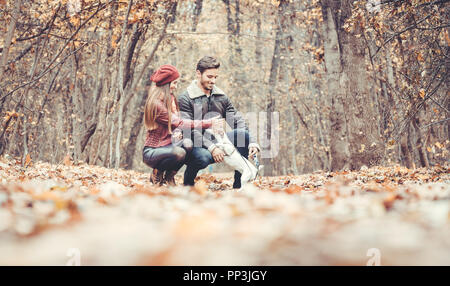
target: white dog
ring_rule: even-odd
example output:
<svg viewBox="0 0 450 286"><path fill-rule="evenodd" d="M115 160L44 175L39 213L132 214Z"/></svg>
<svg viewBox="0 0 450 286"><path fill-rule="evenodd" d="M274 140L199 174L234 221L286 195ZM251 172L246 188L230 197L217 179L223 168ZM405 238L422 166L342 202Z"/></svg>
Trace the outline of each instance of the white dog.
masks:
<svg viewBox="0 0 450 286"><path fill-rule="evenodd" d="M251 162L241 155L235 147L228 138L228 137L223 130L213 131L212 129L208 129L204 132L207 132L215 137L217 142L216 145L219 148L225 153L224 159L224 163L235 170L242 174L241 179L241 186L243 186L257 177L258 173L262 168L262 166L255 167Z"/></svg>

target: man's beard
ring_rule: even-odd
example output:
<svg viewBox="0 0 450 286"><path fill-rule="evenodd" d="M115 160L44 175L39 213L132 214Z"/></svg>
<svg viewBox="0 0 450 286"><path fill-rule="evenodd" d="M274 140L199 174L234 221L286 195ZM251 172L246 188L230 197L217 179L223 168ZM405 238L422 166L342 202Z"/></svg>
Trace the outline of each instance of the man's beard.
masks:
<svg viewBox="0 0 450 286"><path fill-rule="evenodd" d="M205 90L212 90L212 85L210 89L209 84L207 81L201 81L201 84Z"/></svg>

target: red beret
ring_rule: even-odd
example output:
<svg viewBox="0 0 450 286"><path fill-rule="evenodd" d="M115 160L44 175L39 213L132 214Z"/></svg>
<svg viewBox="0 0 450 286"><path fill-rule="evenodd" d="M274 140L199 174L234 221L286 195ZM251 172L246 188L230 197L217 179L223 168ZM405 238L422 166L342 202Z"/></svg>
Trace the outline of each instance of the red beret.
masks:
<svg viewBox="0 0 450 286"><path fill-rule="evenodd" d="M174 66L170 65L161 65L158 70L154 72L150 78L150 80L156 83L156 86L161 86L171 82L179 77L180 75L176 68Z"/></svg>

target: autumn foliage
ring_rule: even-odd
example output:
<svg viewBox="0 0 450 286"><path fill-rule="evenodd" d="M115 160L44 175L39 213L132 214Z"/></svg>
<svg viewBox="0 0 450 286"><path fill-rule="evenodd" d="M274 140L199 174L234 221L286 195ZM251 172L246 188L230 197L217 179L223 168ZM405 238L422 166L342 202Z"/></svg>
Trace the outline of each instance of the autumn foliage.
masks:
<svg viewBox="0 0 450 286"><path fill-rule="evenodd" d="M0 265L65 265L69 259L66 255L67 249L78 248L81 255L81 265L355 265L367 265L369 249L376 248L381 251L381 265L401 265L448 264L450 211L449 166L437 166L431 169L408 169L404 167L377 167L351 172L318 172L299 176L261 177L241 190L232 190L232 175L200 175L195 187L156 187L148 182L148 174L133 171L117 170L83 164L79 165L32 162L25 168L18 162L1 160L0 165Z"/></svg>

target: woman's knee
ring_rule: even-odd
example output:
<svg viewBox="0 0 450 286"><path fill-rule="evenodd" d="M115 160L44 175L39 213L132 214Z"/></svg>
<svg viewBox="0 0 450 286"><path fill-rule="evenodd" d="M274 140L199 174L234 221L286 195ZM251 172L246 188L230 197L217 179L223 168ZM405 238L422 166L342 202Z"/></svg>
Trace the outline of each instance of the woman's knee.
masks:
<svg viewBox="0 0 450 286"><path fill-rule="evenodd" d="M148 166L152 168L156 167L155 166L155 162L152 159L153 150L152 149L148 149L146 148L143 152L143 162Z"/></svg>

